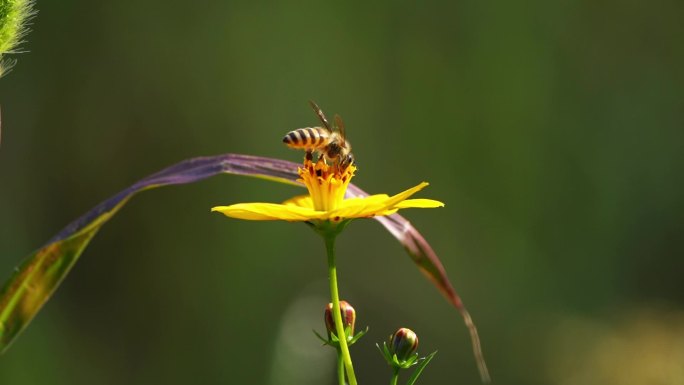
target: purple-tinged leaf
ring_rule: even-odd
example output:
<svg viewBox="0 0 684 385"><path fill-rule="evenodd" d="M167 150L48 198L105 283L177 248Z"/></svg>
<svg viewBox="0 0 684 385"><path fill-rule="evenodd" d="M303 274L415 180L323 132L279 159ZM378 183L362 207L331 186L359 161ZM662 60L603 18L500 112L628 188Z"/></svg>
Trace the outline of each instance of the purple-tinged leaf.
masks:
<svg viewBox="0 0 684 385"><path fill-rule="evenodd" d="M199 181L215 175L225 173L258 177L275 180L284 183L296 184L297 174L297 165L291 162L245 155L228 154L216 156L195 158L183 161L145 178L101 203L67 226L42 247L27 257L0 291L0 353L8 348L19 333L24 329L50 297L73 266L89 242L99 229L106 222L137 192L167 185L184 184Z"/></svg>
<svg viewBox="0 0 684 385"><path fill-rule="evenodd" d="M103 224L107 222L132 196L141 191L158 187L196 182L223 173L263 178L283 183L299 185L297 170L299 164L277 159L235 154L225 154L216 156L195 158L183 161L145 178L101 203L63 229L44 246L27 257L0 291L0 352L6 350L18 335L29 323L54 292L78 259L82 252ZM389 216L375 218L396 238L402 243L421 271L430 279L453 306L461 313L470 332L475 354L483 381L489 380L476 329L469 314L452 286L438 257L419 232L402 216L396 214ZM351 184L346 196L368 196L366 192Z"/></svg>
<svg viewBox="0 0 684 385"><path fill-rule="evenodd" d="M437 288L460 313L470 334L474 354L483 383L490 383L490 377L482 351L479 336L475 325L469 313L447 277L446 271L437 255L421 233L416 230L411 223L399 214L375 217L404 247L423 274L434 283ZM369 195L355 185L349 185L347 192L347 197L361 197Z"/></svg>

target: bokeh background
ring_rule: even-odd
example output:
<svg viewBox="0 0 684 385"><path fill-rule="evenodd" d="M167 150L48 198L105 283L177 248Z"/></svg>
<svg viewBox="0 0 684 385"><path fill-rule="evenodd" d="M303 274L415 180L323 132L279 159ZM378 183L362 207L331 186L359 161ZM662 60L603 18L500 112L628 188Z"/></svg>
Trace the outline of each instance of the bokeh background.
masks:
<svg viewBox="0 0 684 385"><path fill-rule="evenodd" d="M188 157L233 152L298 160L302 155L281 145L284 132L317 123L306 101L315 99L329 115L342 114L360 169L355 182L369 192L393 193L426 179L432 185L421 195L446 201L445 209L405 212L436 250L478 325L494 384L684 384L684 201L682 175L684 165L684 3L675 0L656 3L600 1L560 2L455 1L398 2L166 1L42 1L16 68L0 82L3 127L0 151L0 275L4 281L23 257L94 205L146 175ZM323 243L304 224L240 222L209 213L211 206L246 201L281 201L302 191L250 178L220 176L196 184L143 192L102 229L56 294L0 361L1 384L334 384L334 354L317 342L310 329L323 330L322 311L328 296ZM339 239L341 292L357 309L359 326L370 325L370 332L352 351L362 384L387 382L390 372L373 345L403 325L418 331L422 353L440 350L419 384L478 384L468 334L458 314L420 274L398 243L376 222L358 220Z"/></svg>

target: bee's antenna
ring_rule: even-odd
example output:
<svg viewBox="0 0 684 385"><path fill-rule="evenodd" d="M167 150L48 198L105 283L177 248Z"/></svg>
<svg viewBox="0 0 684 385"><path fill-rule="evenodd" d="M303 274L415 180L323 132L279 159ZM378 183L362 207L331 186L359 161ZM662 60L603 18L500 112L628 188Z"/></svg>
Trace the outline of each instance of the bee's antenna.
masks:
<svg viewBox="0 0 684 385"><path fill-rule="evenodd" d="M331 132L331 129L328 121L323 112L320 108L314 101L310 100L309 103L326 129Z"/></svg>

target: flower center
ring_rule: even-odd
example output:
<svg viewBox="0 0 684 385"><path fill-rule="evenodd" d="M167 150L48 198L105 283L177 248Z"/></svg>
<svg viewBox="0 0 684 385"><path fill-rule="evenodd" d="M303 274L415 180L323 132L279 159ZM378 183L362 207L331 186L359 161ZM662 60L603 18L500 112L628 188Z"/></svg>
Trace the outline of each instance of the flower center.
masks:
<svg viewBox="0 0 684 385"><path fill-rule="evenodd" d="M319 211L330 211L338 208L344 198L346 190L356 170L355 165L349 165L342 171L338 165L328 165L321 156L315 163L310 159L305 159L303 166L298 169L299 174L302 182L306 185L313 202L314 210Z"/></svg>

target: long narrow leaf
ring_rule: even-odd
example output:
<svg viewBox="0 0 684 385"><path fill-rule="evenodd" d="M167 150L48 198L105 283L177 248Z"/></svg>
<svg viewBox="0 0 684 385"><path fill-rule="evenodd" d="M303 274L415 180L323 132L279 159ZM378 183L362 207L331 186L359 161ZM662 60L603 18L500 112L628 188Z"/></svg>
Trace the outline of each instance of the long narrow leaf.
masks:
<svg viewBox="0 0 684 385"><path fill-rule="evenodd" d="M417 380L422 373L425 368L430 362L434 357L436 355L437 351L436 351L423 358L417 366L407 382L406 385L414 385Z"/></svg>
<svg viewBox="0 0 684 385"><path fill-rule="evenodd" d="M27 257L0 291L0 352L5 351L19 334L24 329L50 297L73 266L91 239L104 224L137 192L167 185L184 184L199 181L218 174L226 173L259 177L294 184L297 177L296 164L286 161L244 155L228 154L218 156L194 158L179 163L141 180L101 203L67 226L39 249Z"/></svg>
<svg viewBox="0 0 684 385"><path fill-rule="evenodd" d="M485 362L477 329L468 311L465 307L460 297L456 292L447 276L446 271L436 253L422 235L412 224L398 213L388 216L375 217L403 246L421 271L438 289L446 298L460 313L470 334L473 351L480 372L481 380L485 383L489 383L491 379ZM347 191L349 197L369 195L354 185L350 185Z"/></svg>
<svg viewBox="0 0 684 385"><path fill-rule="evenodd" d="M297 163L276 159L234 154L195 158L183 161L145 178L103 202L67 226L39 249L27 257L10 278L0 292L0 352L6 350L19 334L29 323L54 292L76 262L87 245L97 232L132 196L141 191L163 186L190 183L223 173L258 177L285 183L298 185ZM458 309L470 331L476 358L484 381L488 377L475 327L469 315L452 286L438 257L419 232L402 216L395 214L390 216L376 218L396 238L401 242L420 269L437 287L442 294ZM364 196L369 195L354 185L350 185L347 196Z"/></svg>

